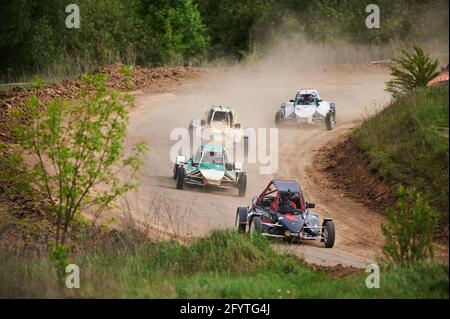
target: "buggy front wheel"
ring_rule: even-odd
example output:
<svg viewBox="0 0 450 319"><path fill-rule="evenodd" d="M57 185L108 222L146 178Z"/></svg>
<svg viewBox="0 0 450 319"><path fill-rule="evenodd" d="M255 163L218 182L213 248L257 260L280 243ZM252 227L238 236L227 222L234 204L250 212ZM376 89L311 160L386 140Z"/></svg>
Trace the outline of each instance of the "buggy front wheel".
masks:
<svg viewBox="0 0 450 319"><path fill-rule="evenodd" d="M326 221L323 226L323 232L322 236L324 244L326 248L331 248L334 246L335 238L335 229L333 221L329 220L330 221Z"/></svg>
<svg viewBox="0 0 450 319"><path fill-rule="evenodd" d="M250 235L252 235L256 233L261 234L262 232L262 227L261 220L260 216L253 216L250 221L249 230Z"/></svg>
<svg viewBox="0 0 450 319"><path fill-rule="evenodd" d="M176 177L176 188L182 190L184 186L185 172L185 171L184 167L181 166L177 168Z"/></svg>
<svg viewBox="0 0 450 319"><path fill-rule="evenodd" d="M243 233L246 231L247 225L247 209L244 207L238 207L236 214L235 225L236 230Z"/></svg>

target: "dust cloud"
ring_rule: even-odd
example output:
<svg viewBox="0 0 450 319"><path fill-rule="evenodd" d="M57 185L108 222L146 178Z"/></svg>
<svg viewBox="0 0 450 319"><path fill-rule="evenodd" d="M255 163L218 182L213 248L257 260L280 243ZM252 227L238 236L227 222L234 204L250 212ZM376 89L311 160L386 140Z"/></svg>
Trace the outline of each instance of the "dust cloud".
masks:
<svg viewBox="0 0 450 319"><path fill-rule="evenodd" d="M234 106L241 115L244 125L256 127L274 127L274 112L282 102L291 99L299 88L316 88L324 100L336 103L338 110L338 119L341 123L358 121L379 110L391 100L384 90L385 83L389 78L388 65L393 58L399 56L404 49L410 49L414 43L420 44L428 54L439 60L441 66L448 64L448 3L443 1L418 15L415 29L422 28L421 36L416 39L393 39L383 45L375 44L360 44L343 41L336 41L325 43L314 42L303 30L299 22L289 18L266 38L264 43L259 43L257 38L251 45L253 52L249 53L244 60L238 63L224 65L224 73L217 76L220 81L220 100L210 99L208 103ZM445 26L442 32L436 33L435 30Z"/></svg>
<svg viewBox="0 0 450 319"><path fill-rule="evenodd" d="M259 193L272 177L286 177L298 179L303 185L305 179L304 170L317 146L333 139L347 129L355 125L368 114L385 106L391 97L384 91L385 83L389 78L389 71L385 63L370 63L376 61L391 59L406 45L399 42L392 42L382 46L364 46L344 42L323 44L314 43L303 33L287 34L280 31L266 46L265 50L249 56L240 63L216 63L206 68L203 78L189 81L176 88L169 88L167 92L157 95L150 93L137 96L137 110L131 115L127 145L132 145L135 141L144 140L148 143L150 151L144 161L137 192L137 201L144 206L155 197L161 197L181 209L169 209L171 216L166 226L178 230L184 235L201 236L215 229L232 227L237 205L249 205L251 197ZM324 100L337 103L337 125L334 131L328 132L323 125L279 130L279 171L269 176L260 174L258 165L243 165L248 175L247 194L245 198L237 198L237 190L204 190L200 188L188 187L182 191L175 189L175 182L172 178L173 164L170 160L170 150L175 142L169 139L171 131L176 128L187 128L191 119L199 119L211 105L221 105L233 107L240 116L242 127L273 128L275 113L281 103L293 97L299 88L316 88ZM437 47L432 45L434 40L429 39L430 46L439 52L443 46ZM347 213L343 210L335 213Z"/></svg>

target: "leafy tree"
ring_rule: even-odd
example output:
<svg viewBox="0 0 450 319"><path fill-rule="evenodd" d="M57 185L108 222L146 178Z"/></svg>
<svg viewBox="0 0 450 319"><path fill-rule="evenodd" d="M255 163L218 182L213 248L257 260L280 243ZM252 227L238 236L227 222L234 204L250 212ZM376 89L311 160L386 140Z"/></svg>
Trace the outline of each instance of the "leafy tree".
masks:
<svg viewBox="0 0 450 319"><path fill-rule="evenodd" d="M99 65L118 62L144 65L185 64L202 60L207 52L209 58L224 57L243 58L255 48L263 48L275 38L305 32L310 40L317 42L343 42L384 45L392 40L411 41L425 41L432 35L448 42L448 1L440 0L379 0L377 3L382 11L382 27L378 29L366 29L365 24L367 2L358 0L120 0L113 1L97 0L79 0L81 29L69 29L65 27L67 0L1 0L0 5L0 80L13 81L19 78L27 80L30 74L43 74L51 78L62 76L77 76L83 72L88 72ZM299 21L291 26L290 21Z"/></svg>
<svg viewBox="0 0 450 319"><path fill-rule="evenodd" d="M191 0L150 1L146 0L119 0L115 1L79 0L81 25L79 29L67 29L65 24L67 0L5 0L0 2L0 78L8 81L24 74L44 73L48 76L69 75L77 75L81 72L88 72L99 65L121 62L129 64L155 65L190 62L202 57L208 45L208 38L199 12Z"/></svg>
<svg viewBox="0 0 450 319"><path fill-rule="evenodd" d="M81 24L79 29L65 29L66 38L65 41L65 50L70 57L80 59L85 62L86 66L82 71L89 71L89 69L96 66L118 62L123 62L127 64L131 64L135 62L137 48L137 44L139 40L139 27L140 20L136 13L138 1L134 0L101 1L95 0L82 0L79 2L80 12Z"/></svg>
<svg viewBox="0 0 450 319"><path fill-rule="evenodd" d="M148 64L155 65L171 63L183 63L203 54L205 52L208 42L208 38L199 12L191 0L140 0L137 11L140 18L140 39L138 45L138 62L142 64Z"/></svg>
<svg viewBox="0 0 450 319"><path fill-rule="evenodd" d="M434 78L440 73L436 71L438 64L438 59L433 60L425 54L422 48L414 44L414 53L411 54L404 50L402 51L403 55L402 57L394 59L395 65L391 65L390 67L392 79L386 82L386 91L390 93L394 96L398 96L418 88L426 86L428 82Z"/></svg>
<svg viewBox="0 0 450 319"><path fill-rule="evenodd" d="M131 156L125 156L122 143L126 133L129 107L134 104L131 96L118 93L107 87L105 74L96 74L82 76L82 86L77 100L73 102L56 99L50 102L44 110L40 107L40 102L36 96L29 98L25 112L31 115L32 123L18 126L15 130L22 154L33 164L24 167L31 179L31 187L48 200L54 223L56 245L63 246L66 242L68 233L73 222L81 212L90 209L98 216L104 209L110 207L118 196L135 187L135 176L141 164L140 156L145 152L145 145L141 143L135 144ZM121 179L118 173L122 172L129 177Z"/></svg>
<svg viewBox="0 0 450 319"><path fill-rule="evenodd" d="M433 249L432 236L439 219L439 214L430 208L426 200L414 189L406 189L400 186L398 194L398 203L396 209L388 209L387 212L388 223L381 226L386 240L383 250L386 257L391 263L405 265L428 259L433 257Z"/></svg>
<svg viewBox="0 0 450 319"><path fill-rule="evenodd" d="M273 0L197 0L198 5L204 22L207 28L208 34L211 40L210 52L212 57L221 56L231 56L239 58L243 57L249 50L253 41L263 41L273 28L275 29L282 16L286 11L277 1Z"/></svg>
<svg viewBox="0 0 450 319"><path fill-rule="evenodd" d="M55 25L59 25L57 21L62 21L60 26L63 26L64 7L62 4L63 0L43 0L38 2L31 0L5 0L0 3L0 57L0 73L5 70L12 74L22 72L32 72L37 66L41 67L52 63L62 52L61 48L63 28L55 29Z"/></svg>
<svg viewBox="0 0 450 319"><path fill-rule="evenodd" d="M365 20L368 14L365 7L372 2L357 0L322 0L318 1L308 1L308 5L304 13L298 16L304 22L308 35L319 41L333 42L334 41L347 41L356 43L385 45L389 41L393 39L400 39L404 41L411 41L415 39L422 39L425 30L430 30L429 19L425 19L423 15L432 7L436 5L439 1L399 0L395 1L385 0L380 0L376 2L381 11L381 21L382 27L378 29L369 29L365 27Z"/></svg>

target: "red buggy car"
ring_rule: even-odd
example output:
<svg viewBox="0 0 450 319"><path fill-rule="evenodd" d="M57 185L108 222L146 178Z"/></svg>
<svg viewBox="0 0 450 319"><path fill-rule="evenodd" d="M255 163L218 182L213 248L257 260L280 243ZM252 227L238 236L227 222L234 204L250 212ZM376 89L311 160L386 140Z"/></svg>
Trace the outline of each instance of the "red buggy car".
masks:
<svg viewBox="0 0 450 319"><path fill-rule="evenodd" d="M306 202L298 182L294 180L289 180L273 179L259 196L253 198L251 207L238 207L236 214L235 226L238 231L245 232L257 232L269 237L286 239L291 242L295 242L320 239L328 249L333 247L335 239L335 230L333 222L331 218L324 218L321 225L320 220L318 215L312 213L310 209L315 208L315 204Z"/></svg>

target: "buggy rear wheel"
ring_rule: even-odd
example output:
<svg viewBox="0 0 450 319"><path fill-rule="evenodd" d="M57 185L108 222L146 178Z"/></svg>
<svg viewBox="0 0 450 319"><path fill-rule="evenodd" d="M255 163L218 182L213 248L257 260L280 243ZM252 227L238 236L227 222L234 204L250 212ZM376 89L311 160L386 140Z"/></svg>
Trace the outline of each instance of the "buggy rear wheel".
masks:
<svg viewBox="0 0 450 319"><path fill-rule="evenodd" d="M194 128L191 124L189 127L189 133L190 149L190 154L193 154L194 152Z"/></svg>
<svg viewBox="0 0 450 319"><path fill-rule="evenodd" d="M284 113L280 110L276 112L275 117L275 123L278 128L280 126L282 121L283 114Z"/></svg>
<svg viewBox="0 0 450 319"><path fill-rule="evenodd" d="M176 180L177 178L177 173L178 165L176 164L174 164L173 173L173 179Z"/></svg>
<svg viewBox="0 0 450 319"><path fill-rule="evenodd" d="M245 232L247 227L247 209L244 207L238 207L236 215L235 223L235 227L238 232Z"/></svg>
<svg viewBox="0 0 450 319"><path fill-rule="evenodd" d="M185 174L185 170L184 167L181 166L177 168L176 176L177 174L176 181L176 188L182 190L184 185Z"/></svg>
<svg viewBox="0 0 450 319"><path fill-rule="evenodd" d="M247 176L243 174L239 177L238 191L239 197L245 197L246 193L247 181Z"/></svg>
<svg viewBox="0 0 450 319"><path fill-rule="evenodd" d="M328 130L332 130L335 126L335 114L333 112L329 111L326 115L325 120L325 125L327 129Z"/></svg>
<svg viewBox="0 0 450 319"><path fill-rule="evenodd" d="M249 142L248 137L244 137L244 157L248 157L248 144Z"/></svg>
<svg viewBox="0 0 450 319"><path fill-rule="evenodd" d="M322 234L324 244L326 248L331 248L334 246L335 238L335 229L333 221L329 220L331 221L326 221L323 227L323 236Z"/></svg>

